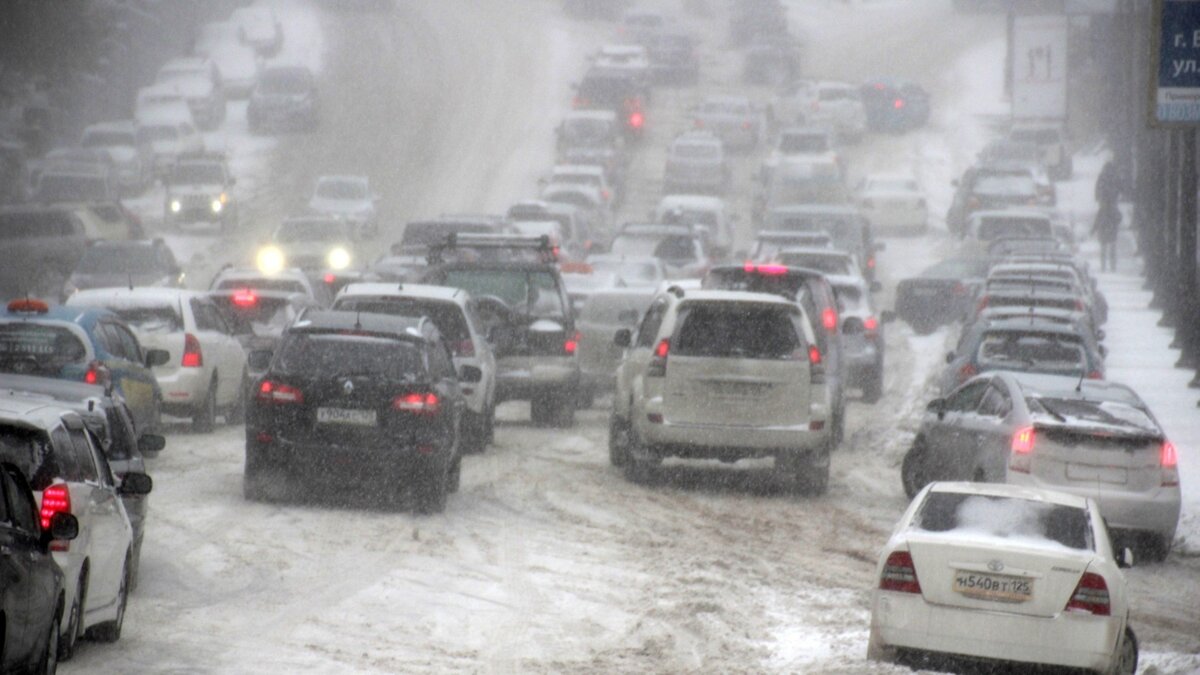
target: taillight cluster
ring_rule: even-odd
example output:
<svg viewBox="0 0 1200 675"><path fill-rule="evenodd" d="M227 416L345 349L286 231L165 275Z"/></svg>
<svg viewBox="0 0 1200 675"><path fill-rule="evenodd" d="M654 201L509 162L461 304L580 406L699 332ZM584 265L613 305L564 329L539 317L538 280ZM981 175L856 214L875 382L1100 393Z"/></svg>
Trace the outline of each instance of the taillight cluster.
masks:
<svg viewBox="0 0 1200 675"><path fill-rule="evenodd" d="M1022 427L1012 434L1012 451L1008 459L1008 467L1010 471L1015 471L1019 473L1029 473L1033 467L1033 444L1038 439L1033 427Z"/></svg>
<svg viewBox="0 0 1200 675"><path fill-rule="evenodd" d="M830 307L827 307L822 310L822 324L825 329L830 332L835 332L838 324L838 318L836 310Z"/></svg>
<svg viewBox="0 0 1200 675"><path fill-rule="evenodd" d="M652 359L647 369L646 377L665 377L668 357L670 349L670 340L664 337L655 347Z"/></svg>
<svg viewBox="0 0 1200 675"><path fill-rule="evenodd" d="M563 347L563 353L568 356L576 355L581 337L581 335L577 330L572 336L564 340Z"/></svg>
<svg viewBox="0 0 1200 675"><path fill-rule="evenodd" d="M810 380L811 384L824 384L826 380L825 377L826 374L821 353L819 349L816 345L808 345L807 355L810 366Z"/></svg>
<svg viewBox="0 0 1200 675"><path fill-rule="evenodd" d="M1096 573L1086 571L1081 578L1072 596L1065 606L1065 611L1087 612L1094 615L1109 616L1111 612L1110 597L1104 577Z"/></svg>
<svg viewBox="0 0 1200 675"><path fill-rule="evenodd" d="M879 589L899 592L921 594L921 588L911 555L908 551L895 551L888 556L881 575Z"/></svg>
<svg viewBox="0 0 1200 675"><path fill-rule="evenodd" d="M89 363L87 371L84 374L84 383L94 385L108 385L111 381L111 374L105 363L98 361L93 361Z"/></svg>
<svg viewBox="0 0 1200 675"><path fill-rule="evenodd" d="M184 335L184 348L181 361L181 366L185 368L198 368L203 366L203 358L201 346L195 335L188 333Z"/></svg>
<svg viewBox="0 0 1200 675"><path fill-rule="evenodd" d="M304 400L303 392L298 388L270 380L265 380L261 384L257 393L257 400L262 403L287 405L292 404L302 404Z"/></svg>
<svg viewBox="0 0 1200 675"><path fill-rule="evenodd" d="M1160 464L1162 473L1161 482L1161 487L1179 487L1178 460L1178 454L1174 445L1168 440L1164 440L1160 448Z"/></svg>
<svg viewBox="0 0 1200 675"><path fill-rule="evenodd" d="M432 416L440 413L441 400L437 394L432 392L410 392L393 397L391 406L393 410L426 416Z"/></svg>
<svg viewBox="0 0 1200 675"><path fill-rule="evenodd" d="M71 513L71 500L68 486L63 483L55 483L46 487L42 493L42 503L40 511L41 526L43 531L49 530L53 516L58 513ZM69 550L70 541L52 541L50 550L64 551Z"/></svg>

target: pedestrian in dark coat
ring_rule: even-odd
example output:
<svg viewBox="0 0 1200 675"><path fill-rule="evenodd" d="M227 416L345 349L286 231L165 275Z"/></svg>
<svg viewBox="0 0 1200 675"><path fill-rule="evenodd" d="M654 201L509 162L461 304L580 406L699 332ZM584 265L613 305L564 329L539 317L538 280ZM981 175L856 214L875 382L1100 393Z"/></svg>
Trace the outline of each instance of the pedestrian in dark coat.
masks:
<svg viewBox="0 0 1200 675"><path fill-rule="evenodd" d="M1099 241L1101 246L1101 271L1116 270L1116 243L1118 230L1122 219L1121 213L1115 202L1107 203L1102 201L1096 216L1092 231Z"/></svg>

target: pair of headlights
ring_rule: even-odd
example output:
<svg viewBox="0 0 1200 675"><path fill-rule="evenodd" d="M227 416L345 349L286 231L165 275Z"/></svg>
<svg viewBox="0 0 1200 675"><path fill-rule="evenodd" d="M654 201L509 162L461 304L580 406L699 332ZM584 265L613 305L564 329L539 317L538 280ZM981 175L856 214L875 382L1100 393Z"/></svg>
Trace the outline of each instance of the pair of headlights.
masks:
<svg viewBox="0 0 1200 675"><path fill-rule="evenodd" d="M271 245L260 250L256 258L256 265L261 272L268 274L274 274L283 270L287 264L285 254L278 248ZM332 249L327 253L325 260L328 267L333 270L342 270L348 268L352 261L352 257L347 249L339 246Z"/></svg>
<svg viewBox="0 0 1200 675"><path fill-rule="evenodd" d="M221 193L218 197L212 200L209 206L210 210L215 214L221 213L228 201L228 197L227 193ZM181 213L183 205L181 199L172 199L168 204L169 210L174 214Z"/></svg>

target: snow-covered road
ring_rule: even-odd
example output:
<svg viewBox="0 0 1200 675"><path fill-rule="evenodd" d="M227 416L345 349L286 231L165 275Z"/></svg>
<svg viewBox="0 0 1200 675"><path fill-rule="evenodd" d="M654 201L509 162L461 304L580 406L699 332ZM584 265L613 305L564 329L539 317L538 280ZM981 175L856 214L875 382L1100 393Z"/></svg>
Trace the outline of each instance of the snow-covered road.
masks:
<svg viewBox="0 0 1200 675"><path fill-rule="evenodd" d="M198 436L183 424L171 429L168 448L149 467L155 479L138 591L131 601L120 643L87 643L61 672L250 673L339 672L758 672L887 673L908 671L865 662L869 596L877 554L907 502L899 486L899 466L952 336L950 329L919 338L902 325L889 325L886 397L874 406L851 402L847 440L833 458L830 492L819 500L789 497L772 486L768 463L667 463L662 486L647 488L628 483L608 464L606 404L580 414L578 427L567 431L533 428L523 403L502 406L495 447L464 461L462 486L443 515L424 517L374 507L373 495L354 488L288 506L247 503L241 496L243 437L240 426ZM612 24L569 22L550 0L405 0L391 17L360 13L330 14L308 3L277 1L286 30L312 29L322 75L325 127L315 136L284 137L248 169L252 191L242 232L227 242L197 237L190 275L201 286L219 263L245 260L257 240L303 203L317 174L368 173L381 192L382 243L391 242L404 220L443 212L494 212L531 195L552 158L553 129L570 102L570 82L582 75L585 55L614 34ZM891 1L860 5L794 0L791 17L805 41L806 72L855 80L884 71L923 81L933 93L937 112L931 127L905 137L871 138L851 153L852 172L912 167L926 184L933 213L944 213L953 179L988 138L988 116L996 113L1005 27L999 17L954 15L947 0ZM1165 674L1200 671L1200 559L1185 555L1129 571L1143 659ZM685 106L700 95L694 90L656 92L648 141L636 161L627 213L641 218L657 198L665 141L682 128ZM886 288L924 267L952 246L937 226L927 238L888 240L879 265ZM704 90L738 90L739 57L724 53L720 18L688 20L704 37ZM753 157L739 161L735 184L748 189ZM1131 301L1114 304L1114 321L1137 309ZM1185 462L1200 459L1199 444L1183 448ZM1194 510L1188 521L1193 538L1200 538ZM734 201L748 215L748 192ZM291 53L311 57L288 37Z"/></svg>

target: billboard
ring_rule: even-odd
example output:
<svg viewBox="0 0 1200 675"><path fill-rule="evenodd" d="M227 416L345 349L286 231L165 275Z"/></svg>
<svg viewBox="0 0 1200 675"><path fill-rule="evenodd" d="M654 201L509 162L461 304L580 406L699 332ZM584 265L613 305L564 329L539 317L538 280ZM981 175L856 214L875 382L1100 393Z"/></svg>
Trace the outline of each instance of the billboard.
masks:
<svg viewBox="0 0 1200 675"><path fill-rule="evenodd" d="M1153 33L1156 40L1153 68L1151 75L1153 86L1152 97L1153 123L1174 125L1194 125L1200 122L1200 0L1156 0Z"/></svg>
<svg viewBox="0 0 1200 675"><path fill-rule="evenodd" d="M1067 115L1068 33L1070 20L1064 15L1018 15L1013 18L1011 43L1012 115L1014 119L1045 119L1064 120Z"/></svg>

